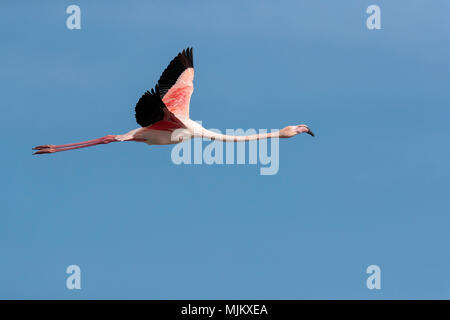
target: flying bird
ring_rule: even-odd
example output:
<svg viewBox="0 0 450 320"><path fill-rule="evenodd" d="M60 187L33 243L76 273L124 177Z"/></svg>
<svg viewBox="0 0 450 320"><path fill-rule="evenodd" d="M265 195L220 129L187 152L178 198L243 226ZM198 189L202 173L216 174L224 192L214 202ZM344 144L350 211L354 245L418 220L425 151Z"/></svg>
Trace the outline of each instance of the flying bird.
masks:
<svg viewBox="0 0 450 320"><path fill-rule="evenodd" d="M45 154L82 148L114 142L128 141L143 142L149 145L163 145L179 143L188 139L199 137L228 142L236 142L274 138L289 138L302 133L307 133L314 137L313 132L305 125L288 126L276 132L258 134L243 136L226 135L209 131L196 122L189 118L190 99L194 89L193 85L194 73L193 52L192 48L187 48L178 54L170 63L164 71L154 89L145 92L135 105L135 117L137 122L141 127L124 134L116 135L107 135L100 138L76 143L59 145L43 145L32 148L37 151L33 154Z"/></svg>

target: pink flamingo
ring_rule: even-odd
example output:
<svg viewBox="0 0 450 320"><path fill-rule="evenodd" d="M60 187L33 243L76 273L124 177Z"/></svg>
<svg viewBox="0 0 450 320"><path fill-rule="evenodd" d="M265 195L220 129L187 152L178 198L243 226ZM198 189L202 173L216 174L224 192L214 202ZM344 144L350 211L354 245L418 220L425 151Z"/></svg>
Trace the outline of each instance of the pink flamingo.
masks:
<svg viewBox="0 0 450 320"><path fill-rule="evenodd" d="M41 154L52 153L88 147L96 145L122 141L129 141L144 142L150 145L162 145L179 143L184 140L199 137L208 138L212 140L235 142L274 138L289 138L301 133L307 133L314 137L313 132L305 125L288 126L276 132L243 136L232 136L215 133L204 128L199 124L189 118L189 110L190 98L193 92L193 84L194 72L192 47L184 50L175 57L164 71L154 89L145 92L136 105L135 110L136 121L142 127L121 135L109 135L96 139L76 143L60 145L43 145L32 148L37 151L33 154Z"/></svg>

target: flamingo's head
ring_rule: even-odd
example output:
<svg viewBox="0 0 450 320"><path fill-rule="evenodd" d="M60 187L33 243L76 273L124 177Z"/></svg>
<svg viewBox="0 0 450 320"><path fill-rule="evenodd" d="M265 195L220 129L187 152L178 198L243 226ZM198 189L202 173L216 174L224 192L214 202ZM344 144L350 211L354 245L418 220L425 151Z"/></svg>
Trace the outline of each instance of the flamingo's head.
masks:
<svg viewBox="0 0 450 320"><path fill-rule="evenodd" d="M280 137L283 138L289 138L302 133L306 133L314 137L315 136L313 132L310 130L308 126L304 125L299 125L295 126L288 126L280 130Z"/></svg>

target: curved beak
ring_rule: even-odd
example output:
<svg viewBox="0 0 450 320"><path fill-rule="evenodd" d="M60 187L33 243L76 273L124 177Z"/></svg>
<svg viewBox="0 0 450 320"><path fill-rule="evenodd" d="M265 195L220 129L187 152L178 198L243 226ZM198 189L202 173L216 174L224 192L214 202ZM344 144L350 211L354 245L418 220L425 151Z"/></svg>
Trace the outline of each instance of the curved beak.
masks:
<svg viewBox="0 0 450 320"><path fill-rule="evenodd" d="M306 131L306 133L312 136L313 137L316 135L308 128L309 129L307 133Z"/></svg>

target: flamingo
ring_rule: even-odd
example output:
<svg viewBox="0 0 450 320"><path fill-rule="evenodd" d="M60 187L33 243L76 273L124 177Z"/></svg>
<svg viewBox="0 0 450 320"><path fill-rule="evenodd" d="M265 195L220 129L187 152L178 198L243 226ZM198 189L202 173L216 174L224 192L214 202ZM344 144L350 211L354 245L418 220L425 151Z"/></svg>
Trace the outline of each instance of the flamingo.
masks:
<svg viewBox="0 0 450 320"><path fill-rule="evenodd" d="M145 92L138 101L135 107L135 117L137 122L141 127L119 135L107 135L103 137L91 140L68 144L58 145L42 145L34 147L33 150L38 150L33 154L46 154L77 149L114 142L129 141L143 142L149 145L163 145L179 143L187 139L200 137L227 142L236 142L275 138L289 138L305 132L314 137L314 134L307 125L300 125L288 126L276 132L265 133L243 136L224 135L207 130L198 123L189 118L190 99L193 92L194 67L193 62L193 48L187 48L177 55L163 72L155 88Z"/></svg>

